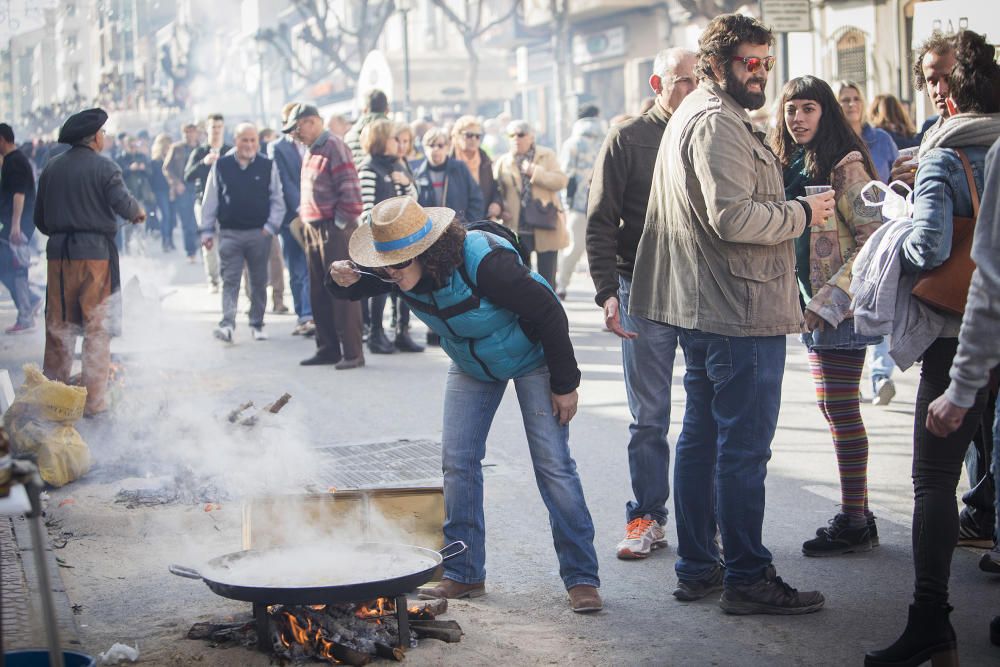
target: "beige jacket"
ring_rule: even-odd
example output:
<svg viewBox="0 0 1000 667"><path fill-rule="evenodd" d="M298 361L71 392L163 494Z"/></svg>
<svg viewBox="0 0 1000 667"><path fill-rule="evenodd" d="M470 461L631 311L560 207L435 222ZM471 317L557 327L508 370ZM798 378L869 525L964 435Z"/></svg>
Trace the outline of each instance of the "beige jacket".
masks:
<svg viewBox="0 0 1000 667"><path fill-rule="evenodd" d="M534 172L531 178L532 196L544 205L552 202L559 210L556 230L535 230L535 251L540 252L561 250L569 245L569 238L560 193L568 184L568 178L560 167L555 151L535 144ZM512 152L499 157L494 166L495 177L502 201L501 222L517 232L521 208L521 172Z"/></svg>
<svg viewBox="0 0 1000 667"><path fill-rule="evenodd" d="M658 152L644 231L638 249L630 299L630 314L674 325L729 336L770 336L798 332L801 319L795 275L794 239L801 234L806 223L805 207L799 202L785 202L782 175L777 158L753 130L748 114L717 83L705 81L680 105L667 127Z"/></svg>

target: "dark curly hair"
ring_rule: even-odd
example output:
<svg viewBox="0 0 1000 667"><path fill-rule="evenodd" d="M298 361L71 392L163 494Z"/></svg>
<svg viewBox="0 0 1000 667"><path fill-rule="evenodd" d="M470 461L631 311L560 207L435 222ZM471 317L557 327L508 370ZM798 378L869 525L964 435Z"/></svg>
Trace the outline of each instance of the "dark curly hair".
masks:
<svg viewBox="0 0 1000 667"><path fill-rule="evenodd" d="M958 33L955 43L956 64L950 76L950 96L962 113L1000 113L1000 66L996 61L996 49L981 35L970 30L963 30Z"/></svg>
<svg viewBox="0 0 1000 667"><path fill-rule="evenodd" d="M439 289L447 283L455 269L464 262L464 243L467 233L466 229L458 222L453 220L438 239L422 253L418 257L425 275L429 275L434 284L435 289Z"/></svg>
<svg viewBox="0 0 1000 667"><path fill-rule="evenodd" d="M924 57L929 53L933 53L937 55L945 55L955 50L955 35L951 34L946 35L940 32L935 32L928 39L923 42L917 50L917 55L914 60L913 67L914 86L918 90L924 90L927 82L923 72L922 66Z"/></svg>
<svg viewBox="0 0 1000 667"><path fill-rule="evenodd" d="M696 68L696 73L700 79L716 79L712 70L713 60L727 68L732 57L742 44L747 43L771 46L774 42L774 37L771 31L755 18L735 13L717 16L707 26L699 39L698 62Z"/></svg>

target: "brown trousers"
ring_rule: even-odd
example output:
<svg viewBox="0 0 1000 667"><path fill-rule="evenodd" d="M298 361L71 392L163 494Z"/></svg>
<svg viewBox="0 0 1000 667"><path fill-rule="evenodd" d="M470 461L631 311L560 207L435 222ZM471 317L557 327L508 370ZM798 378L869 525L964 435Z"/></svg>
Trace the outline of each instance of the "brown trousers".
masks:
<svg viewBox="0 0 1000 667"><path fill-rule="evenodd" d="M325 288L324 283L332 261L349 259L348 242L358 224L352 222L340 230L332 221L304 224L305 248L309 275L310 295L316 332L317 355L333 360L354 359L363 356L362 335L362 314L360 302L334 298Z"/></svg>
<svg viewBox="0 0 1000 667"><path fill-rule="evenodd" d="M82 360L82 384L88 390L84 414L95 414L108 409L106 396L110 362L110 330L109 326L111 283L109 260L49 260L47 267L46 339L42 372L50 379L66 383L70 379L77 336L83 333ZM60 266L62 273L62 296L60 292ZM63 304L65 304L66 320L63 320Z"/></svg>

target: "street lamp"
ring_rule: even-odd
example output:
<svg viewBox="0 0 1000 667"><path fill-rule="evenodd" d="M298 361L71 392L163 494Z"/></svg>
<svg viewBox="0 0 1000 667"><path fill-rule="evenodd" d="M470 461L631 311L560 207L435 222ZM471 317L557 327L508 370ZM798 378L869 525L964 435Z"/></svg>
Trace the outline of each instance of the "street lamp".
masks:
<svg viewBox="0 0 1000 667"><path fill-rule="evenodd" d="M413 8L413 4L412 0L396 0L396 8L400 13L402 17L404 59L404 112L407 121L411 120L411 96L410 61L409 49L408 26L408 14Z"/></svg>

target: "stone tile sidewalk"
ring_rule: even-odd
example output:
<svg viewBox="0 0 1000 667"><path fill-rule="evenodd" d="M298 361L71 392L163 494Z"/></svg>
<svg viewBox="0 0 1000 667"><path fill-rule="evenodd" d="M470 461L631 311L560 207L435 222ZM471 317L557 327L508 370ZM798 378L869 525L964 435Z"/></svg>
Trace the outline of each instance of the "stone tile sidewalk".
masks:
<svg viewBox="0 0 1000 667"><path fill-rule="evenodd" d="M28 523L24 518L9 519L0 517L0 583L2 590L2 630L3 646L5 650L23 648L46 647L46 641L37 573ZM71 648L80 646L78 631L69 599L64 588L55 557L50 545L46 543L45 550L52 586L52 591L63 647Z"/></svg>

